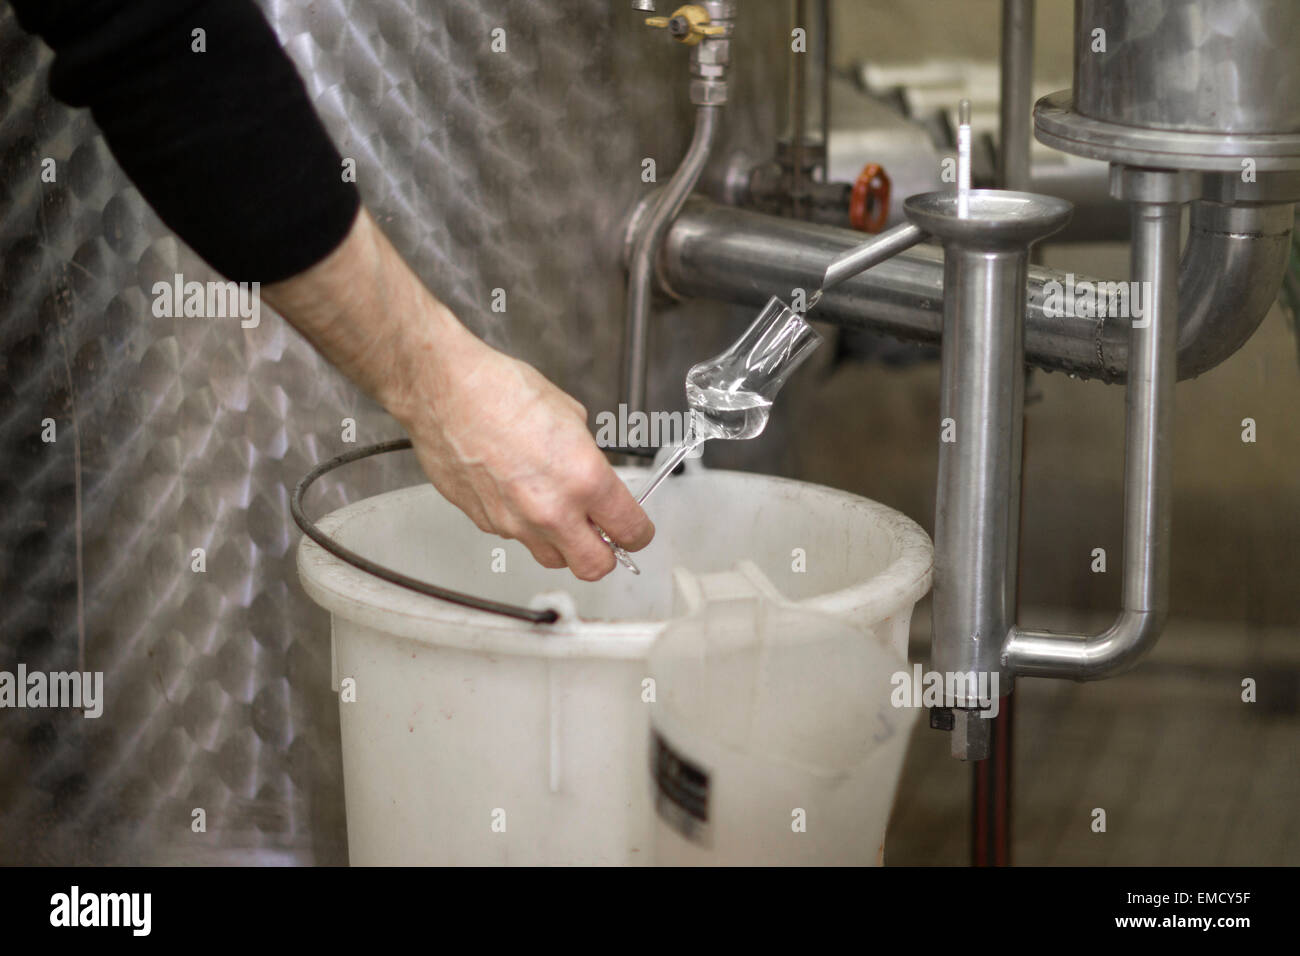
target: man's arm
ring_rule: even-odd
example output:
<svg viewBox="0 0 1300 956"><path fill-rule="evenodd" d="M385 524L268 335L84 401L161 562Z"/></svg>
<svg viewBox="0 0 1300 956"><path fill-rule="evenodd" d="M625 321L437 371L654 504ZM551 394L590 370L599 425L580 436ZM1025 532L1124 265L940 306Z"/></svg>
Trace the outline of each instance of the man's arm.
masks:
<svg viewBox="0 0 1300 956"><path fill-rule="evenodd" d="M424 471L442 494L468 514L481 529L520 540L541 564L553 568L569 566L580 579L597 580L615 567L615 558L588 522L590 518L627 549L637 551L652 540L654 527L593 442L584 408L529 366L492 349L468 331L421 283L363 209L343 244L319 263L294 278L263 287L263 298L297 327L329 360L383 404L408 431Z"/></svg>
<svg viewBox="0 0 1300 956"><path fill-rule="evenodd" d="M644 547L654 534L649 520L603 458L587 430L585 410L532 369L492 349L469 333L418 280L361 207L355 186L342 180L341 158L312 108L301 80L252 0L12 0L23 27L42 36L55 52L49 84L55 96L75 106L88 106L119 163L163 221L218 271L237 281L261 281L265 298L331 361L379 401L406 427L425 472L442 493L485 530L521 540L546 567L570 567L581 579L596 579L614 568L616 560L588 523L590 517L630 551ZM202 53L193 33L203 29Z"/></svg>
<svg viewBox="0 0 1300 956"><path fill-rule="evenodd" d="M55 53L48 78L52 95L73 106L88 107L116 160L165 224L219 272L233 280L270 282L286 278L317 262L344 239L360 204L355 184L343 181L341 158L312 107L302 81L261 12L250 0L10 0L24 29L40 35Z"/></svg>

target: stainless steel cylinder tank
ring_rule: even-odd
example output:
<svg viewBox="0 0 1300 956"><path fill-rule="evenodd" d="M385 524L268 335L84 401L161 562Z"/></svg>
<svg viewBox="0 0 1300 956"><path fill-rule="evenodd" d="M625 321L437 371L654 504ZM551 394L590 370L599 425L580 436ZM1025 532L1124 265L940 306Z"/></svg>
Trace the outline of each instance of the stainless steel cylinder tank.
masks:
<svg viewBox="0 0 1300 956"><path fill-rule="evenodd" d="M1300 37L1300 4L1293 0L1075 0L1074 89L1043 98L1035 110L1036 131L1041 141L1065 151L1117 162L1163 168L1236 171L1245 161L1260 170L1300 169L1300 61L1293 48Z"/></svg>
<svg viewBox="0 0 1300 956"><path fill-rule="evenodd" d="M1084 116L1125 125L1181 131L1233 134L1300 133L1300 62L1295 45L1300 39L1300 4L1292 0L1077 0L1074 73L1075 109ZM1094 49L1104 41L1104 52Z"/></svg>

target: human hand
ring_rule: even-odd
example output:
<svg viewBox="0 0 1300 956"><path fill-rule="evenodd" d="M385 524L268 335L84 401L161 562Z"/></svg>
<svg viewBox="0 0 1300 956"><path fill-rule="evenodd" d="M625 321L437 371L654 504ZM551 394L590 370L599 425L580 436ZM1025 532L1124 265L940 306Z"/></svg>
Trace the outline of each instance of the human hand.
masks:
<svg viewBox="0 0 1300 956"><path fill-rule="evenodd" d="M587 428L587 410L532 368L468 336L453 349L441 349L438 366L407 385L405 394L390 396L391 408L407 430L424 471L441 493L470 517L480 529L522 542L541 565L550 568L569 567L579 579L595 581L616 567L614 555L592 526L593 521L629 552L642 549L653 539L654 526L599 450Z"/></svg>
<svg viewBox="0 0 1300 956"><path fill-rule="evenodd" d="M590 523L594 521L628 551L640 550L653 539L654 527L602 455L587 429L585 409L534 369L489 347L466 329L421 283L363 208L344 243L321 262L293 278L265 287L263 296L341 370L373 396L407 429L424 471L439 491L485 531L521 541L546 568L568 567L583 580L597 580L614 568L616 559Z"/></svg>

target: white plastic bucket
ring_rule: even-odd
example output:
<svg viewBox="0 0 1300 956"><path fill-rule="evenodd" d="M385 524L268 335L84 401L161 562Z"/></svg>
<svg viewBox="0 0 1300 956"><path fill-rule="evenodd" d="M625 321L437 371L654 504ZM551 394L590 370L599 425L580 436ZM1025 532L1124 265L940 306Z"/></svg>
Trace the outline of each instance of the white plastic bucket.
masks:
<svg viewBox="0 0 1300 956"><path fill-rule="evenodd" d="M648 508L658 529L654 543L636 555L640 577L618 568L599 583L581 583L568 572L541 569L522 546L485 534L427 484L358 501L319 520L318 527L348 548L413 577L484 597L559 608L564 616L554 624L535 625L438 601L378 579L335 558L306 537L297 552L300 577L310 597L331 613L335 689L340 690L340 717L350 859L353 864L631 864L652 862L653 812L647 754L649 721L644 689L649 648L668 622L691 610L680 583L751 561L779 594L803 608L839 616L904 656L912 609L931 584L932 547L916 523L888 507L844 492L779 478L693 467L661 489ZM625 468L620 474L635 488L645 471Z"/></svg>
<svg viewBox="0 0 1300 956"><path fill-rule="evenodd" d="M651 709L651 766L655 787L655 863L671 865L879 865L883 860L885 831L916 710L895 708L890 703L892 677L907 667L895 648L843 620L762 595L767 588L756 570L743 565L727 582L704 585L712 593L692 614L669 625L652 648L648 664L657 698Z"/></svg>

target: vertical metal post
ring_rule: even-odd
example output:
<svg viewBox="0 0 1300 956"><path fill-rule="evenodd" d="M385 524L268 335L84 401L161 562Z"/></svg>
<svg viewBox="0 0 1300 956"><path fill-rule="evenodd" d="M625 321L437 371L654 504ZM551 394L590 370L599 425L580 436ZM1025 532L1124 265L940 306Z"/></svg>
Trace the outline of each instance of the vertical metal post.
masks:
<svg viewBox="0 0 1300 956"><path fill-rule="evenodd" d="M1035 0L1003 0L1000 75L1000 130L997 174L999 186L1012 190L1031 189L1031 111L1034 65L1034 26ZM1007 694L991 729L989 759L977 762L972 769L972 866L1010 866L1012 834L1012 788L1014 753L1014 695ZM1018 521L1023 505L1023 474L1017 478L1015 515ZM1008 567L1008 579L1018 582L1019 562ZM1022 440L1021 466L1026 422L1021 415L1018 425ZM1012 548L1019 549L1019 525L1011 537ZM1018 599L1014 598L1010 608L1014 620L1018 618Z"/></svg>
<svg viewBox="0 0 1300 956"><path fill-rule="evenodd" d="M1010 693L1002 701L998 716L992 720L990 752L987 759L974 762L972 769L971 866L1011 866L1013 789L1013 751L1015 695Z"/></svg>
<svg viewBox="0 0 1300 956"><path fill-rule="evenodd" d="M1028 247L991 249L952 240L945 242L944 323L942 354L941 432L935 537L936 556L934 610L936 637L932 666L941 673L999 673L1001 643L1014 620L1015 578L1007 570L1016 567L1015 510L1012 506L1020 474L1020 426L1023 398L1023 323L1015 320L1024 308Z"/></svg>
<svg viewBox="0 0 1300 956"><path fill-rule="evenodd" d="M1132 212L1132 276L1148 291L1145 320L1130 323L1129 368L1126 407L1128 435L1124 477L1124 562L1123 607L1164 619L1168 603L1171 527L1171 490L1174 387L1176 383L1177 279L1181 204L1161 202L1134 202Z"/></svg>
<svg viewBox="0 0 1300 956"><path fill-rule="evenodd" d="M793 56L790 92L791 141L791 153L793 165L791 180L791 207L794 218L800 218L805 189L804 184L804 165L806 130L806 91L807 29L805 0L793 0L793 26L804 30L805 52L796 52Z"/></svg>
<svg viewBox="0 0 1300 956"><path fill-rule="evenodd" d="M930 668L946 677L963 677L950 700L953 756L980 761L988 756L993 722L979 709L978 694L1008 694L1011 683L1001 664L1002 644L1015 621L1017 550L1024 372L1024 324L1029 250L1032 243L1064 227L1072 207L1062 200L1020 192L980 190L970 193L965 215L952 193L932 193L907 199L904 209L912 223L943 241L945 256L940 441L935 529L934 630Z"/></svg>
<svg viewBox="0 0 1300 956"><path fill-rule="evenodd" d="M1000 185L1013 191L1030 189L1030 156L1032 124L1033 47L1035 0L1003 0L1000 71L1000 131L997 175Z"/></svg>
<svg viewBox="0 0 1300 956"><path fill-rule="evenodd" d="M820 86L821 152L822 157L821 178L823 182L828 181L829 169L830 97L831 78L833 67L832 57L831 6L830 0L819 0L818 47L819 80Z"/></svg>

